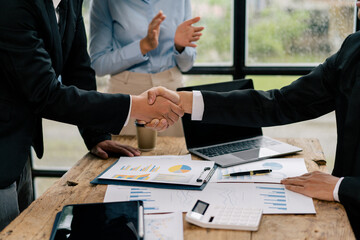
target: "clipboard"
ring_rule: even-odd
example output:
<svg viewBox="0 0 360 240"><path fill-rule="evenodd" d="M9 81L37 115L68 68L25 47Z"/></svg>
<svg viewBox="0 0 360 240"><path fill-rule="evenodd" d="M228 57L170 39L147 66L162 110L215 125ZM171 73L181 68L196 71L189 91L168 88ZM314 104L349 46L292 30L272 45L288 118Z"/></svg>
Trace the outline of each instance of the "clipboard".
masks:
<svg viewBox="0 0 360 240"><path fill-rule="evenodd" d="M108 240L116 238L118 236L131 240L143 240L144 236L144 218L143 201L127 201L125 202L95 203L67 205L63 207L62 211L56 214L50 240L74 239L75 240L87 239L91 240L100 239Z"/></svg>
<svg viewBox="0 0 360 240"><path fill-rule="evenodd" d="M172 160L166 163L174 166L168 168L168 166L164 168L172 172L172 174L167 174L164 181L157 181L145 179L149 174L144 174L163 167L158 165L156 161L151 166L147 164L142 168L136 168L141 165L140 157L122 157L114 163L94 179L90 182L93 184L118 185L144 187L150 187L168 189L193 190L202 190L210 180L214 173L217 167L213 161L174 161ZM197 164L197 175L192 176L191 183L184 183L173 181L165 181L167 177L171 179L172 176L186 176L187 173L191 171L194 164ZM124 168L129 171L134 171L143 170L144 175L134 175L132 176L128 175L114 174L117 172L112 170L117 167L118 168ZM162 156L148 156L141 159L141 160L149 158L156 158ZM103 176L113 176L113 178L106 178ZM119 163L123 159L129 160L124 162ZM205 165L200 169L199 165ZM130 176L134 179L125 178ZM156 177L157 179L161 179L161 177ZM157 174L158 176L164 172ZM142 180L139 176L143 176ZM135 161L139 158L139 161ZM130 161L131 165L128 165ZM119 179L116 179L118 175Z"/></svg>

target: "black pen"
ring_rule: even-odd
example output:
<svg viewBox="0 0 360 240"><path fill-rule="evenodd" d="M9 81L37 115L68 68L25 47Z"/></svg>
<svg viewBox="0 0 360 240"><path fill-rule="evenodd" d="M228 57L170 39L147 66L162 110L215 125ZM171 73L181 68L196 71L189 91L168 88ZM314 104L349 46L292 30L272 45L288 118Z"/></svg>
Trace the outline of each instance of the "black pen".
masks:
<svg viewBox="0 0 360 240"><path fill-rule="evenodd" d="M262 169L260 170L255 170L240 172L236 172L228 174L222 175L225 176L241 176L250 175L250 176L254 175L258 175L267 174L272 172L272 169Z"/></svg>

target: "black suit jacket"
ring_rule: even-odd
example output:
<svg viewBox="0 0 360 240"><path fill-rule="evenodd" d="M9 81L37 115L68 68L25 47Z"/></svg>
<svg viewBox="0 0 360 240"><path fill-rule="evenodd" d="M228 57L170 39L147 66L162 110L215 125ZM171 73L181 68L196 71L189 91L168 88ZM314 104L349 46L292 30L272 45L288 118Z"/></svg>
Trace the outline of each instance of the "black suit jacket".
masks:
<svg viewBox="0 0 360 240"><path fill-rule="evenodd" d="M63 0L60 5L60 21L58 27L52 0L0 0L0 128L0 188L6 187L15 181L19 176L29 155L30 146L33 145L39 158L43 153L43 147L41 117L79 126L88 148L109 137L108 133L118 134L126 119L128 113L130 100L129 95L115 94L101 94L95 91L86 91L81 89L96 90L94 71L90 67L90 61L87 51L85 30L81 12L82 8L82 0ZM57 79L61 75L63 85Z"/></svg>
<svg viewBox="0 0 360 240"><path fill-rule="evenodd" d="M315 118L335 110L336 116L338 138L335 163L333 175L340 177L345 177L339 188L339 198L346 210L356 236L360 239L360 31L349 36L344 42L340 50L316 68L309 74L300 78L289 85L279 90L261 91L252 90L236 91L224 93L203 92L205 108L203 119L204 122L212 123L223 122L225 118L228 124L255 127L282 125Z"/></svg>

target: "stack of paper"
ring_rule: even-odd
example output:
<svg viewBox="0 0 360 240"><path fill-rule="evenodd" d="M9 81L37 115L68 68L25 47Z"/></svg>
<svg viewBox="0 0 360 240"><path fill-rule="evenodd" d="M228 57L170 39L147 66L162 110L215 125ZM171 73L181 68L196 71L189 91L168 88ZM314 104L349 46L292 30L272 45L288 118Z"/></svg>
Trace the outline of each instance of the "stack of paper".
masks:
<svg viewBox="0 0 360 240"><path fill-rule="evenodd" d="M217 168L206 187L202 191L175 189L164 189L140 186L129 186L109 185L103 202L142 200L144 203L145 214L154 213L187 212L191 209L195 201L199 199L215 205L236 206L262 208L264 214L316 214L312 199L300 194L286 190L284 185L279 184L282 178L299 176L307 172L304 159L294 158L278 158L259 161L226 168ZM145 176L141 180L146 181L151 179L157 181L161 180L178 182L182 184L193 183L203 174L204 166L212 167L214 162L206 161L192 161L190 155L184 156L159 156L128 158L123 158L109 171L102 175L103 178L127 178L124 176L133 174L135 169ZM249 176L227 177L222 175L240 171L249 171L256 169L272 169L271 173L260 176ZM176 174L182 176L178 178L164 178L152 173L169 175ZM120 171L132 171L125 174ZM142 176L135 176L138 180ZM130 181L132 177L128 176Z"/></svg>
<svg viewBox="0 0 360 240"><path fill-rule="evenodd" d="M145 213L159 213L180 211L185 212L189 211L198 198L209 203L218 205L235 206L262 208L264 214L316 214L312 199L300 194L286 190L284 186L280 184L266 184L244 183L209 183L203 191L148 188L129 187L109 185L103 202L138 200L144 201L144 205Z"/></svg>

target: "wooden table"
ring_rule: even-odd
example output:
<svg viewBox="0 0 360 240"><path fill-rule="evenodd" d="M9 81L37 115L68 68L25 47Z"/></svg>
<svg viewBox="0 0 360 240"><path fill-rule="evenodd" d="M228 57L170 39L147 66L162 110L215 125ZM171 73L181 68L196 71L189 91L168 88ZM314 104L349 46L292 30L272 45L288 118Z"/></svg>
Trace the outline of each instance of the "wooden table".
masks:
<svg viewBox="0 0 360 240"><path fill-rule="evenodd" d="M89 182L113 163L117 159L101 160L88 153L72 167L69 171L23 212L8 226L0 234L0 240L5 240L35 239L48 240L50 235L55 215L64 205L81 203L102 202L106 191L107 185L93 185ZM275 239L355 239L345 211L342 205L338 203L314 200L317 215L263 215L258 232L224 230L204 229L190 224L184 221L184 240L192 240L218 240L250 239L254 240ZM309 171L319 170L326 171L324 155L317 139L279 139L304 149L302 152L288 157L304 158ZM142 155L154 155L177 154L182 155L188 153L183 138L167 137L159 137L156 150ZM136 146L136 141L134 137L119 137L114 140L120 140L124 144Z"/></svg>

